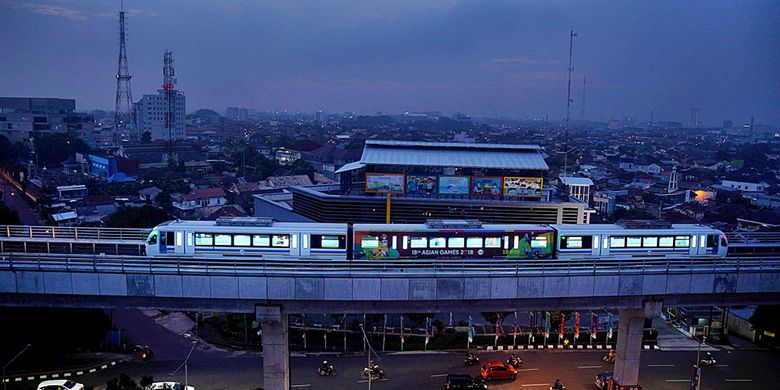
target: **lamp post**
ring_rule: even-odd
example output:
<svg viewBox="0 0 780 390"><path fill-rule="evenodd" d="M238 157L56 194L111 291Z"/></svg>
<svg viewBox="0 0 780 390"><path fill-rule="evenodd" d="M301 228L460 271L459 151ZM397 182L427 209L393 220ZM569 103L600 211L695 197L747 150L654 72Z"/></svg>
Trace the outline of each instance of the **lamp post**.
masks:
<svg viewBox="0 0 780 390"><path fill-rule="evenodd" d="M192 344L191 348L186 357L180 366L175 369L175 370L168 375L172 377L183 367L184 368L185 376L185 384L184 390L188 390L188 361L197 343L197 340L193 341L192 340Z"/></svg>
<svg viewBox="0 0 780 390"><path fill-rule="evenodd" d="M3 390L7 390L7 384L8 380L6 377L6 369L16 360L28 349L32 346L29 343L18 353L7 363L2 367L2 372Z"/></svg>

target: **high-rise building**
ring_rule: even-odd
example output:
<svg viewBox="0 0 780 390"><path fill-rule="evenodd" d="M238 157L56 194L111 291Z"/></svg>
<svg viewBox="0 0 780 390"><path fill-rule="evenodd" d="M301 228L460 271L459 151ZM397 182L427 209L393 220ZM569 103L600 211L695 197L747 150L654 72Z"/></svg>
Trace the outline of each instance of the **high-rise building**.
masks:
<svg viewBox="0 0 780 390"><path fill-rule="evenodd" d="M165 90L158 90L158 94L154 95L144 95L143 98L133 105L136 116L136 120L143 139L143 133L149 132L152 140L168 140L169 135L165 120L168 113L168 104ZM171 97L173 104L173 125L171 129L171 139L176 140L185 139L185 122L186 102L185 95L180 91L176 91Z"/></svg>
<svg viewBox="0 0 780 390"><path fill-rule="evenodd" d="M145 95L139 102L134 104L136 116L136 122L140 128L141 140L148 131L151 140L166 140L169 149L173 149L173 141L186 139L185 126L186 101L184 94L175 88L177 81L174 70L172 52L165 51L163 61L163 84L157 95Z"/></svg>
<svg viewBox="0 0 780 390"><path fill-rule="evenodd" d="M0 134L15 142L24 142L35 137L52 133L67 133L80 138L92 146L100 147L96 133L101 129L95 128L93 115L75 112L75 99L38 98L0 97Z"/></svg>
<svg viewBox="0 0 780 390"><path fill-rule="evenodd" d="M240 121L248 121L248 110L243 107L226 107L226 117L231 120Z"/></svg>
<svg viewBox="0 0 780 390"><path fill-rule="evenodd" d="M691 108L690 110L689 123L689 127L692 128L697 128L701 126L700 109L696 108Z"/></svg>

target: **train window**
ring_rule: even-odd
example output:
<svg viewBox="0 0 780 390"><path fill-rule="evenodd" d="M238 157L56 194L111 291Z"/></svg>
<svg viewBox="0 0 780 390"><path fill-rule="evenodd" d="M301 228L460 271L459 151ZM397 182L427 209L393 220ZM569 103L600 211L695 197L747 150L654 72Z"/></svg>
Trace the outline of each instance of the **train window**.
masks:
<svg viewBox="0 0 780 390"><path fill-rule="evenodd" d="M217 246L231 246L232 244L231 235L227 234L215 234L214 239L214 245Z"/></svg>
<svg viewBox="0 0 780 390"><path fill-rule="evenodd" d="M233 242L235 246L251 246L251 236L247 235L234 235L233 238Z"/></svg>
<svg viewBox="0 0 780 390"><path fill-rule="evenodd" d="M270 237L267 235L253 235L253 246L258 247L269 247L270 245Z"/></svg>
<svg viewBox="0 0 780 390"><path fill-rule="evenodd" d="M428 243L428 239L425 237L412 237L411 240L411 248L427 248Z"/></svg>
<svg viewBox="0 0 780 390"><path fill-rule="evenodd" d="M469 248L481 248L483 244L482 239L481 237L468 237L466 240L466 247Z"/></svg>
<svg viewBox="0 0 780 390"><path fill-rule="evenodd" d="M290 236L288 235L273 235L272 238L272 246L275 247L289 247L290 245Z"/></svg>
<svg viewBox="0 0 780 390"><path fill-rule="evenodd" d="M658 247L658 237L644 237L643 240L643 247L649 248L653 248Z"/></svg>
<svg viewBox="0 0 780 390"><path fill-rule="evenodd" d="M720 240L720 246L723 247L727 247L728 245L727 237L725 235L721 235Z"/></svg>
<svg viewBox="0 0 780 390"><path fill-rule="evenodd" d="M658 246L661 247L673 247L674 245L674 237L660 237L658 242Z"/></svg>
<svg viewBox="0 0 780 390"><path fill-rule="evenodd" d="M625 237L610 237L610 248L624 248L625 246Z"/></svg>
<svg viewBox="0 0 780 390"><path fill-rule="evenodd" d="M685 248L689 247L690 243L690 237L688 236L676 236L675 239L674 246L677 247L685 247Z"/></svg>
<svg viewBox="0 0 780 390"><path fill-rule="evenodd" d="M403 240L402 238L403 244L402 243L403 249L408 249L409 241L409 237L407 236L403 236Z"/></svg>
<svg viewBox="0 0 780 390"><path fill-rule="evenodd" d="M168 231L167 233L166 231L167 245L173 246L175 245L174 236L174 232L172 231Z"/></svg>
<svg viewBox="0 0 780 390"><path fill-rule="evenodd" d="M149 236L148 240L148 244L151 245L156 245L157 243L158 233L157 231L153 231Z"/></svg>
<svg viewBox="0 0 780 390"><path fill-rule="evenodd" d="M642 242L641 237L627 237L626 240L626 247L637 248L635 247L640 247L642 246Z"/></svg>
<svg viewBox="0 0 780 390"><path fill-rule="evenodd" d="M519 236L514 236L513 250L514 249L519 249Z"/></svg>
<svg viewBox="0 0 780 390"><path fill-rule="evenodd" d="M500 248L501 246L501 238L499 237L486 237L485 240L485 245L484 243L485 248Z"/></svg>
<svg viewBox="0 0 780 390"><path fill-rule="evenodd" d="M509 249L509 236L505 236L503 237L504 249Z"/></svg>
<svg viewBox="0 0 780 390"><path fill-rule="evenodd" d="M340 248L340 243L339 236L335 235L322 235L321 238L321 245L320 243L321 248Z"/></svg>
<svg viewBox="0 0 780 390"><path fill-rule="evenodd" d="M444 248L446 245L446 239L443 237L434 237L430 239L429 246L431 248Z"/></svg>
<svg viewBox="0 0 780 390"><path fill-rule="evenodd" d="M367 236L361 238L361 247L367 249L378 248L379 246L379 240L377 237Z"/></svg>
<svg viewBox="0 0 780 390"><path fill-rule="evenodd" d="M175 240L176 246L183 246L183 232L179 231L180 232L176 232L176 242Z"/></svg>
<svg viewBox="0 0 780 390"><path fill-rule="evenodd" d="M562 237L562 247L565 249L577 249L582 248L582 237Z"/></svg>
<svg viewBox="0 0 780 390"><path fill-rule="evenodd" d="M464 248L465 242L465 238L463 237L450 237L448 240L448 248Z"/></svg>
<svg viewBox="0 0 780 390"><path fill-rule="evenodd" d="M717 236L715 235L707 235L707 237L706 246L709 248L714 247L716 244Z"/></svg>
<svg viewBox="0 0 780 390"><path fill-rule="evenodd" d="M195 233L195 245L198 246L212 246L213 244L213 235L208 233Z"/></svg>
<svg viewBox="0 0 780 390"><path fill-rule="evenodd" d="M547 237L542 236L540 237L534 237L531 241L531 248L543 248L547 247Z"/></svg>

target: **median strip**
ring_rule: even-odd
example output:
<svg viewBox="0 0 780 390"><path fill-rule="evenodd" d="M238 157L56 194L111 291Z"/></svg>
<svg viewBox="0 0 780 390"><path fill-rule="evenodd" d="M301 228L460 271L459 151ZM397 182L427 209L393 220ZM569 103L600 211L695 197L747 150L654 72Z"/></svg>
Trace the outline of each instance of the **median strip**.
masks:
<svg viewBox="0 0 780 390"><path fill-rule="evenodd" d="M289 386L292 388L298 388L307 387L311 387L311 384L293 384Z"/></svg>
<svg viewBox="0 0 780 390"><path fill-rule="evenodd" d="M520 386L523 387L543 387L541 386L547 387L551 385L548 383L538 383L536 384L524 384Z"/></svg>
<svg viewBox="0 0 780 390"><path fill-rule="evenodd" d="M439 377L443 377L449 374L433 374L429 376L432 378Z"/></svg>
<svg viewBox="0 0 780 390"><path fill-rule="evenodd" d="M754 380L750 379L725 379L726 382L751 382Z"/></svg>
<svg viewBox="0 0 780 390"><path fill-rule="evenodd" d="M690 379L666 379L665 382L690 382Z"/></svg>
<svg viewBox="0 0 780 390"><path fill-rule="evenodd" d="M591 365L589 366L578 366L579 369L590 369L601 368L604 366L600 365Z"/></svg>
<svg viewBox="0 0 780 390"><path fill-rule="evenodd" d="M648 365L648 367L675 367L675 365L673 364L657 364L653 365Z"/></svg>

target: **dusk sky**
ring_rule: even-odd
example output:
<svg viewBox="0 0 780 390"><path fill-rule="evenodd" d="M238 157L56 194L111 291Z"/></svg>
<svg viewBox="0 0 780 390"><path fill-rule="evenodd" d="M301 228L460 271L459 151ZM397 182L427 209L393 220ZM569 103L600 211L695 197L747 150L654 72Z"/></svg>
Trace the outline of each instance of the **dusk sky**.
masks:
<svg viewBox="0 0 780 390"><path fill-rule="evenodd" d="M754 114L757 123L780 125L780 1L505 1L407 0L377 1L355 0L304 1L125 1L128 29L127 49L134 101L157 90L162 82L162 51L173 50L179 89L186 93L188 113L202 107L223 111L225 107L238 105L264 111L386 112L423 111L462 112L471 115L561 119L565 110L569 27L573 27L579 36L575 38L572 118L580 118L583 76L587 76L586 118L599 121L630 114L646 122L652 109L656 120L688 121L689 108L699 108L705 125L720 125L725 118L743 124ZM117 15L120 3L100 0L0 0L0 46L3 56L0 67L0 96L76 98L78 110L113 109L118 55Z"/></svg>

